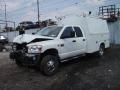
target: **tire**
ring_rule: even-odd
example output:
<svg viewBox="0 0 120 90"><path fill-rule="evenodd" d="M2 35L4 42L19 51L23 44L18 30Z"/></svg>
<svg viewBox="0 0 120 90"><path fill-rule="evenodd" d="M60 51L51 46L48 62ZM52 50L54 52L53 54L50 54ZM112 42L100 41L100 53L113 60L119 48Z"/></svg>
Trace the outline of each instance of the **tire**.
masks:
<svg viewBox="0 0 120 90"><path fill-rule="evenodd" d="M99 57L102 57L104 54L104 49L105 49L104 45L101 44L99 48L99 52L98 50L97 55Z"/></svg>
<svg viewBox="0 0 120 90"><path fill-rule="evenodd" d="M56 56L52 55L47 55L45 56L44 56L41 62L40 67L40 68L43 73L44 74L48 76L54 75L57 71L58 70L59 62L58 60L60 59Z"/></svg>
<svg viewBox="0 0 120 90"><path fill-rule="evenodd" d="M17 66L22 67L23 65L21 61L20 63L20 61L16 59L15 62Z"/></svg>
<svg viewBox="0 0 120 90"><path fill-rule="evenodd" d="M0 52L4 51L3 50L3 46L0 42Z"/></svg>
<svg viewBox="0 0 120 90"><path fill-rule="evenodd" d="M4 51L2 50L4 49L0 48L0 52Z"/></svg>

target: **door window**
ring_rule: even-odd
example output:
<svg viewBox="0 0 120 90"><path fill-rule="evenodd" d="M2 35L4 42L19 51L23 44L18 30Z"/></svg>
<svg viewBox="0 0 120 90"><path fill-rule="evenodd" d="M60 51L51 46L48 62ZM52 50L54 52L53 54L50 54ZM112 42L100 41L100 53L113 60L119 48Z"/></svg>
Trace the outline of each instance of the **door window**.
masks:
<svg viewBox="0 0 120 90"><path fill-rule="evenodd" d="M72 28L73 27L67 27L64 31L62 35L61 34L61 38L74 38L75 37L75 33Z"/></svg>
<svg viewBox="0 0 120 90"><path fill-rule="evenodd" d="M75 33L76 31L76 36L79 37L83 37L83 34L80 28L78 27L74 27Z"/></svg>

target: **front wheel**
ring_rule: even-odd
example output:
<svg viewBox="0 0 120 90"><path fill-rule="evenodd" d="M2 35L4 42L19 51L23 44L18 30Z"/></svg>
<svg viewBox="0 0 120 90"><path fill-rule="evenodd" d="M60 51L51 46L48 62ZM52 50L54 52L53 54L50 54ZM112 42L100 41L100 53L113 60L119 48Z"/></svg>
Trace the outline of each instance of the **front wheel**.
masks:
<svg viewBox="0 0 120 90"><path fill-rule="evenodd" d="M59 60L57 56L51 55L47 55L45 56L44 56L41 62L40 68L43 73L48 76L55 74L58 69L59 64L58 60Z"/></svg>

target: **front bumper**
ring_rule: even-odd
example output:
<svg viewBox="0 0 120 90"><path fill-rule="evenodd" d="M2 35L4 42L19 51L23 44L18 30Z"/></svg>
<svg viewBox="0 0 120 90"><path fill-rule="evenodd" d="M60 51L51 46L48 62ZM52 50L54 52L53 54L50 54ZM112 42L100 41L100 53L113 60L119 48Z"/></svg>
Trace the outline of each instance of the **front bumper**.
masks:
<svg viewBox="0 0 120 90"><path fill-rule="evenodd" d="M23 53L19 51L17 52L11 52L10 55L10 59L16 60L24 64L31 65L38 65L40 61L40 54L33 54Z"/></svg>

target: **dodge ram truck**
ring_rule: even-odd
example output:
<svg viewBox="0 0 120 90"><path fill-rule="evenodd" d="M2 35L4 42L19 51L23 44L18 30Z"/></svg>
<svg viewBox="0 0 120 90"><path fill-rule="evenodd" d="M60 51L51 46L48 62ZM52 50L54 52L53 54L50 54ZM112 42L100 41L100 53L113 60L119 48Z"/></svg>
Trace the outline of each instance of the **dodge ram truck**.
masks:
<svg viewBox="0 0 120 90"><path fill-rule="evenodd" d="M55 74L58 69L60 63L66 61L71 60L69 59L77 58L88 53L95 53L95 51L98 56L103 56L104 54L105 48L109 48L110 44L109 43L109 33L106 21L101 19L86 17L69 17L59 22L58 25L54 26L50 26L46 27L41 30L40 30L34 35L25 34L17 36L13 41L12 50L10 54L10 58L14 60L18 66L27 65L32 65L36 66L46 75L51 75Z"/></svg>

